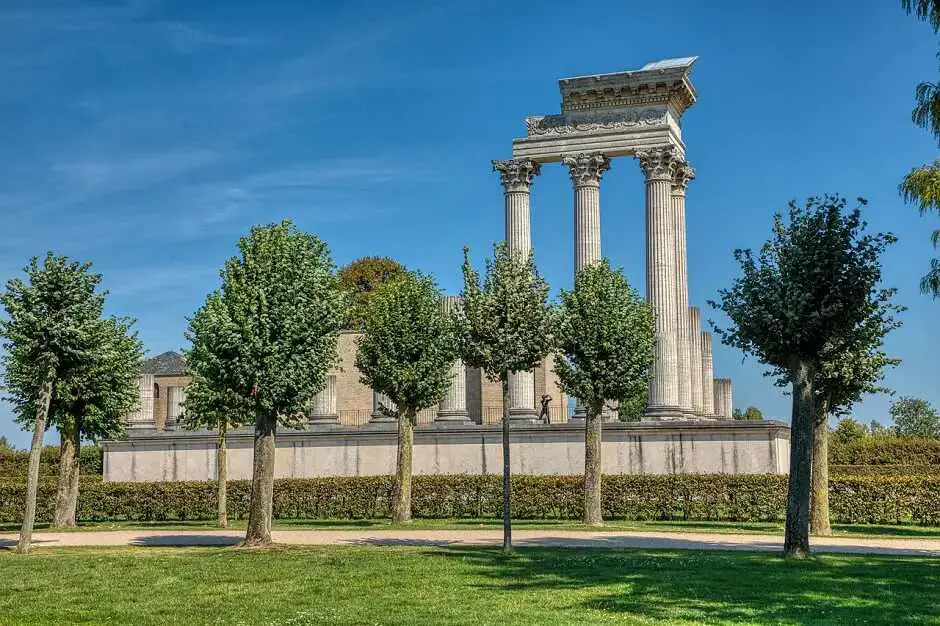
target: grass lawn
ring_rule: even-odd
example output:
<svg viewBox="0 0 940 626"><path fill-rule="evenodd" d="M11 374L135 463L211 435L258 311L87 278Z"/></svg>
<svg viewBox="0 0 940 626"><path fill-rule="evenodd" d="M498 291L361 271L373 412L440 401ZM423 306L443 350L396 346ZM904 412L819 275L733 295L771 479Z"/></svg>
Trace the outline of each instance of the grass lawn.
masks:
<svg viewBox="0 0 940 626"><path fill-rule="evenodd" d="M940 559L861 556L821 556L789 562L776 555L762 553L547 549L520 549L509 559L488 548L354 547L294 548L248 551L232 548L169 549L151 548L93 549L41 549L27 557L0 552L0 624L72 623L159 624L573 624L715 623L912 624L940 623Z"/></svg>
<svg viewBox="0 0 940 626"><path fill-rule="evenodd" d="M501 520L488 518L484 519L417 519L406 525L396 525L387 520L275 520L274 529L341 529L384 530L404 528L413 529L501 529ZM606 522L602 530L619 531L692 532L774 534L783 535L783 522L719 522L697 521L632 521L614 520ZM903 538L940 538L940 527L929 527L910 525L833 524L834 536L858 537ZM210 521L172 522L96 522L82 523L75 531L134 529L198 530L216 528L215 522ZM513 520L514 528L540 530L584 530L597 531L596 527L583 525L571 520ZM2 523L0 527L0 532L19 532L20 524ZM245 529L246 520L231 521L231 529ZM48 529L48 524L36 524L37 531Z"/></svg>

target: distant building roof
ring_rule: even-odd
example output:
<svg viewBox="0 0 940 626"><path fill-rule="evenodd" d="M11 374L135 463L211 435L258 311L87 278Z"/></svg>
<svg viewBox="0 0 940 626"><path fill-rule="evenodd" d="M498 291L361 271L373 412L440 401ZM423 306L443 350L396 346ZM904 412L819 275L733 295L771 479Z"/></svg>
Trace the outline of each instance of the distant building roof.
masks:
<svg viewBox="0 0 940 626"><path fill-rule="evenodd" d="M165 375L184 375L186 371L185 361L179 353L173 351L169 351L146 360L141 367L141 374Z"/></svg>

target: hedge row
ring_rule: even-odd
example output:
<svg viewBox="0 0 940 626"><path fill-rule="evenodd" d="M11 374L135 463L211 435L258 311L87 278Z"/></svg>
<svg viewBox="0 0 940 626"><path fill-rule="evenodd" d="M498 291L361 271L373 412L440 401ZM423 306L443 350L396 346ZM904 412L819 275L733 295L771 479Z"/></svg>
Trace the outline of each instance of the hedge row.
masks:
<svg viewBox="0 0 940 626"><path fill-rule="evenodd" d="M902 438L883 438L878 437L860 440L846 445L830 440L829 453L829 465L899 465L940 466L940 439Z"/></svg>
<svg viewBox="0 0 940 626"><path fill-rule="evenodd" d="M24 481L28 471L29 451L14 451L0 450L0 478L14 478ZM80 453L81 473L88 475L101 475L103 466L103 452L100 446L87 445L82 447ZM42 450L40 457L40 476L53 476L58 474L59 454L59 446L45 446Z"/></svg>
<svg viewBox="0 0 940 626"><path fill-rule="evenodd" d="M784 519L788 478L777 475L606 475L603 485L603 513L607 519L653 520L770 521ZM157 520L192 520L215 519L216 486L210 482L114 483L91 479L83 481L77 518L84 521ZM940 524L940 477L854 476L830 480L830 500L832 521L851 523L895 523ZM365 519L389 516L392 480L390 476L276 480L274 495L274 515L279 518ZM440 476L415 476L412 507L415 518L480 518L501 516L501 485L499 476L446 475ZM512 482L513 517L529 519L577 519L581 516L582 476L515 476ZM0 522L19 522L25 488L21 482L0 482ZM231 481L229 488L229 513L238 519L248 516L249 481ZM55 493L54 481L44 480L39 491L38 519L50 519Z"/></svg>
<svg viewBox="0 0 940 626"><path fill-rule="evenodd" d="M940 465L897 465L829 465L829 477L858 476L880 475L897 476L940 476Z"/></svg>

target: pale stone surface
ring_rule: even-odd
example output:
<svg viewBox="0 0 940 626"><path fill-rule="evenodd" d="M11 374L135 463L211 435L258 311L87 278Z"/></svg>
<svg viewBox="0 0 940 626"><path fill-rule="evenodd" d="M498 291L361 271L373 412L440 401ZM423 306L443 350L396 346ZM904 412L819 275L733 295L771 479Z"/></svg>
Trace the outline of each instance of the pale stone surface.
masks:
<svg viewBox="0 0 940 626"><path fill-rule="evenodd" d="M574 239L575 275L589 265L600 261L602 257L601 248L601 240L599 187L602 176L610 168L610 159L601 154L582 154L564 157L563 162L569 169L570 176L574 190ZM581 402L577 400L573 419L583 421L586 417L586 412Z"/></svg>
<svg viewBox="0 0 940 626"><path fill-rule="evenodd" d="M691 345L691 370L690 374L691 378L692 405L693 413L697 416L704 416L703 388L704 389L702 376L703 372L702 361L701 318L701 310L697 307L689 307L689 323L688 338Z"/></svg>
<svg viewBox="0 0 940 626"><path fill-rule="evenodd" d="M676 292L678 323L677 348L678 402L681 410L687 415L695 416L692 394L692 338L690 331L688 287L688 277L685 204L687 184L694 178L694 170L685 162L677 162L673 173L672 202L674 214L674 221L676 264Z"/></svg>
<svg viewBox="0 0 940 626"><path fill-rule="evenodd" d="M524 258L531 254L530 190L533 179L540 171L540 165L529 159L514 159L492 162L494 171L498 172L504 189L505 215L505 242L511 254L519 258ZM534 377L532 372L519 372L509 375L510 411L512 418L523 421L533 421L537 415L534 390Z"/></svg>
<svg viewBox="0 0 940 626"><path fill-rule="evenodd" d="M655 316L656 350L647 416L663 419L677 419L683 416L679 401L678 366L678 336L677 269L676 264L674 211L671 198L673 174L677 161L676 152L671 146L637 153L641 167L646 177L647 269L647 297Z"/></svg>
<svg viewBox="0 0 940 626"><path fill-rule="evenodd" d="M606 424L602 451L604 473L659 474L684 473L787 473L789 453L789 429L777 422L680 422L668 423ZM354 429L336 427L304 431L279 431L274 469L278 477L381 475L394 473L396 453L396 433L393 429L374 427ZM216 435L210 432L195 433L134 431L128 440L104 442L105 481L131 481L211 480L214 475ZM497 474L501 472L500 426L433 424L415 428L414 467L415 474ZM514 425L511 446L512 472L518 474L579 475L584 467L584 428L575 424ZM250 479L252 460L252 432L245 429L228 435L230 479Z"/></svg>
<svg viewBox="0 0 940 626"><path fill-rule="evenodd" d="M308 413L308 420L310 424L339 424L339 417L337 411L337 398L336 394L337 378L335 374L327 374L324 388L319 393L315 395L311 403Z"/></svg>
<svg viewBox="0 0 940 626"><path fill-rule="evenodd" d="M150 374L141 374L139 380L139 405L137 409L126 416L126 420L128 429L151 429L155 428L154 410L154 375Z"/></svg>
<svg viewBox="0 0 940 626"><path fill-rule="evenodd" d="M451 366L451 383L436 412L436 419L440 421L457 422L469 422L469 414L467 408L467 394L466 367L462 361L458 360ZM443 312L447 315L452 315L457 311L461 301L460 296L443 296L441 302Z"/></svg>
<svg viewBox="0 0 940 626"><path fill-rule="evenodd" d="M714 401L713 367L712 336L710 332L704 331L701 334L702 358L703 402L703 416L708 417L716 415L716 407Z"/></svg>
<svg viewBox="0 0 940 626"><path fill-rule="evenodd" d="M168 386L166 390L167 399L166 404L166 414L165 429L170 430L175 429L183 413L183 404L185 401L185 388L181 386Z"/></svg>
<svg viewBox="0 0 940 626"><path fill-rule="evenodd" d="M714 378L714 400L716 413L718 417L725 419L729 419L733 416L732 393L732 383L731 379L725 378Z"/></svg>

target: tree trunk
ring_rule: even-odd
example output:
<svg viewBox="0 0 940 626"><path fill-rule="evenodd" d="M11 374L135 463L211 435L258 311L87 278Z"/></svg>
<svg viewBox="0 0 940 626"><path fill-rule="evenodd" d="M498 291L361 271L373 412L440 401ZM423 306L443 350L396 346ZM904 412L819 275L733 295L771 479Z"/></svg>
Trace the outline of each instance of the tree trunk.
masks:
<svg viewBox="0 0 940 626"><path fill-rule="evenodd" d="M227 456L226 437L227 425L223 421L219 429L219 434L217 446L217 457L216 462L217 484L218 520L218 527L223 528L228 528L227 511Z"/></svg>
<svg viewBox="0 0 940 626"><path fill-rule="evenodd" d="M24 554L28 553L31 546L31 537L35 520L41 452L54 381L51 370L46 376L41 386L37 404L29 461L26 500L24 510L24 517L19 540L17 547L17 552Z"/></svg>
<svg viewBox="0 0 940 626"><path fill-rule="evenodd" d="M790 366L793 383L793 401L791 423L791 448L784 553L790 557L802 557L809 554L809 520L813 441L815 415L813 409L813 374L811 366L801 360Z"/></svg>
<svg viewBox="0 0 940 626"><path fill-rule="evenodd" d="M816 416L814 427L814 433L812 459L812 486L810 520L810 531L812 535L827 536L832 534L830 522L829 507L828 476L828 403L819 399L815 408Z"/></svg>
<svg viewBox="0 0 940 626"><path fill-rule="evenodd" d="M583 520L585 524L595 525L599 526L603 524L601 504L602 458L601 454L602 430L603 418L595 406L586 406L585 435L584 503Z"/></svg>
<svg viewBox="0 0 940 626"><path fill-rule="evenodd" d="M242 545L248 547L265 546L271 543L275 449L276 418L259 417L255 423L253 469L250 499L249 515L246 538Z"/></svg>
<svg viewBox="0 0 940 626"><path fill-rule="evenodd" d="M503 408L502 431L503 477L503 553L510 553L512 549L512 538L510 496L510 478L511 474L509 429L510 421L510 397L508 375L503 375L502 380Z"/></svg>
<svg viewBox="0 0 940 626"><path fill-rule="evenodd" d="M411 522L412 460L414 430L413 411L403 409L399 412L398 421L398 430L396 475L393 496L392 521L396 523Z"/></svg>
<svg viewBox="0 0 940 626"><path fill-rule="evenodd" d="M76 526L76 512L80 467L80 423L76 423L68 427L60 427L60 449L56 507L53 522L53 526L57 528L72 528Z"/></svg>

